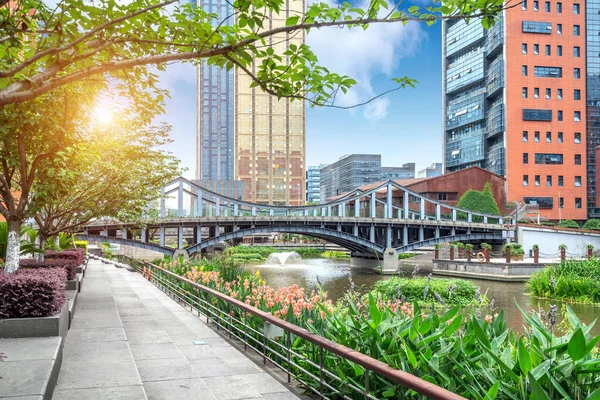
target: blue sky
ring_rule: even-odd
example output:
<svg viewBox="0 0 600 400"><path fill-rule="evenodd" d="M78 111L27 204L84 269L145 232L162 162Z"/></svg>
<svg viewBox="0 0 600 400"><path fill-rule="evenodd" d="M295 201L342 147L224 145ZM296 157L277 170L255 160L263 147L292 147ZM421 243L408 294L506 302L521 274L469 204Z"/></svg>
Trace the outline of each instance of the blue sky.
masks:
<svg viewBox="0 0 600 400"><path fill-rule="evenodd" d="M340 100L342 105L355 104L393 87L392 78L406 75L420 81L415 89L404 89L377 100L374 104L349 111L327 108L307 108L306 140L307 144L307 166L333 162L345 154L358 153L382 154L383 166L396 166L408 162L416 162L418 170L441 160L441 23L430 26L413 24L406 27L397 24L373 25L366 31L330 30L315 31L307 36L307 43L314 49L321 63L333 71L351 76L359 82L356 89ZM182 165L188 169L184 175L193 177L195 170L196 101L195 96L195 72L192 66L184 64L169 66L167 71L161 74L161 83L171 91L171 99L167 101L166 113L157 119L173 125L172 137L174 141L168 148L182 160Z"/></svg>

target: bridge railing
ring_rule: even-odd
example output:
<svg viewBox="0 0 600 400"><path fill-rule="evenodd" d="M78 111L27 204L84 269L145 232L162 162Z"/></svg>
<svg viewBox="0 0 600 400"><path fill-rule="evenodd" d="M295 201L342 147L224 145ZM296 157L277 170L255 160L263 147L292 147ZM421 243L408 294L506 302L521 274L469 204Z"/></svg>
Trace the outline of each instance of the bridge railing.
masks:
<svg viewBox="0 0 600 400"><path fill-rule="evenodd" d="M406 372L395 369L380 361L324 338L243 302L154 265L125 256L119 256L120 260L128 264L141 273L155 285L182 305L197 313L198 317L204 317L208 323L227 333L231 339L235 339L243 343L245 350L252 350L262 357L265 364L269 360L287 375L288 383L293 379L321 398L366 399L377 400L370 388L374 380L387 382L386 384L399 390L398 396L402 396L402 389L414 391L429 399L444 400L465 400L462 397ZM326 367L326 360L336 359L336 364L342 362L355 364L364 371L362 378L356 377L350 379L339 376L337 372ZM299 343L303 345L304 350L298 350Z"/></svg>

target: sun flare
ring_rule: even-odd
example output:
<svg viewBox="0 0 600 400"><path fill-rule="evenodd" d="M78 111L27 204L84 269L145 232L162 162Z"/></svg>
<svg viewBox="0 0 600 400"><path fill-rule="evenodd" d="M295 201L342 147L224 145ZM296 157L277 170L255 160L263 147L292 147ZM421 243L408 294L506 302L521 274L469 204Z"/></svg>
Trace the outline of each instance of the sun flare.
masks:
<svg viewBox="0 0 600 400"><path fill-rule="evenodd" d="M110 124L113 120L113 112L111 109L104 105L98 105L95 109L95 118L99 123L104 124Z"/></svg>

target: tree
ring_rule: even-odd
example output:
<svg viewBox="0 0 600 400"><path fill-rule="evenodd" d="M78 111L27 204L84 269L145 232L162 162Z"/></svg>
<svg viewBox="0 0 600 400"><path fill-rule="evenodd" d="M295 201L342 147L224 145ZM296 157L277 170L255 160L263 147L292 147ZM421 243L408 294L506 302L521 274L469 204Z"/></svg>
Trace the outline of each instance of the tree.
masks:
<svg viewBox="0 0 600 400"><path fill-rule="evenodd" d="M138 127L135 121L127 121L112 128L111 135L98 136L93 142L83 144L70 160L69 166L73 174L73 184L68 191L49 194L45 203L34 217L39 229L39 242L44 244L48 238L62 232L75 233L83 226L94 219L105 216L115 216L121 221L137 220L141 217L145 207L153 200L160 197L160 188L179 175L178 160L171 154L161 151L160 147L169 142L170 126L164 125L157 127L143 125Z"/></svg>
<svg viewBox="0 0 600 400"><path fill-rule="evenodd" d="M464 193L459 200L457 207L486 214L500 215L500 211L491 189L489 182L484 185L484 190L480 191L470 189Z"/></svg>
<svg viewBox="0 0 600 400"><path fill-rule="evenodd" d="M251 77L254 85L275 96L305 100L314 105L335 106L336 94L346 91L356 83L352 78L334 73L319 65L315 55L308 45L289 45L284 54L275 54L274 47L281 41L276 38L283 35L294 35L325 27L367 29L370 24L419 22L430 25L441 19L478 19L486 29L494 24L496 16L506 7L502 0L450 0L428 7L412 6L404 9L399 2L391 5L381 0L371 0L366 9L358 8L347 2L334 6L321 2L311 3L304 15L285 9L285 0L234 0L230 14L219 20L217 15L189 4L179 5L177 0L136 0L125 2L102 0L90 3L83 0L61 0L54 10L38 0L19 0L12 8L7 0L0 0L0 106L27 101L74 82L96 80L106 76L116 78L124 87L132 80L142 80L154 88L157 78L147 67L155 64L161 69L173 61L203 62L227 68L239 67ZM413 78L394 78L395 90L417 83ZM284 24L275 24L273 28L267 29L269 18L287 18Z"/></svg>

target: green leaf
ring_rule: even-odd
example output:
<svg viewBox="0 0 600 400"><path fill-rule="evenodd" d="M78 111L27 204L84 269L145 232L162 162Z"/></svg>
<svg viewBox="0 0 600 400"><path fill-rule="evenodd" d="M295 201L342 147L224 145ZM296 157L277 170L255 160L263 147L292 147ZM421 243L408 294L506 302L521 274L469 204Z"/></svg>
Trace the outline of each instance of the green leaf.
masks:
<svg viewBox="0 0 600 400"><path fill-rule="evenodd" d="M531 359L528 351L524 344L522 339L520 340L519 341L518 348L519 362L519 366L523 374L523 375L527 375L531 369Z"/></svg>
<svg viewBox="0 0 600 400"><path fill-rule="evenodd" d="M297 25L300 18L299 16L295 15L296 16L292 16L286 19L285 25L288 26L292 26Z"/></svg>
<svg viewBox="0 0 600 400"><path fill-rule="evenodd" d="M576 361L582 358L586 355L586 341L583 333L580 327L573 334L569 342L568 347L568 353L571 358Z"/></svg>
<svg viewBox="0 0 600 400"><path fill-rule="evenodd" d="M545 392L530 372L528 375L528 382L532 389L533 398L537 400L550 400L546 392Z"/></svg>
<svg viewBox="0 0 600 400"><path fill-rule="evenodd" d="M498 393L499 385L499 381L496 381L494 384L488 391L485 398L487 400L494 400L496 397Z"/></svg>
<svg viewBox="0 0 600 400"><path fill-rule="evenodd" d="M369 306L370 316L373 323L372 327L375 328L380 325L382 318L382 313L377 307L376 301L372 295L373 294L369 294Z"/></svg>
<svg viewBox="0 0 600 400"><path fill-rule="evenodd" d="M586 400L600 400L600 388L598 388L587 397Z"/></svg>

